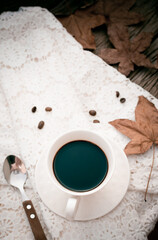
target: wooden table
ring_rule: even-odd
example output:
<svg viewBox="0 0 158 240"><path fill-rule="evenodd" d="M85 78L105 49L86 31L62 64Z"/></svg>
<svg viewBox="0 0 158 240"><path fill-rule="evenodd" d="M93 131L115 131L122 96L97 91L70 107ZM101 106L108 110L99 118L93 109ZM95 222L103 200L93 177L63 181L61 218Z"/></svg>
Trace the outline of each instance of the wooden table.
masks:
<svg viewBox="0 0 158 240"><path fill-rule="evenodd" d="M131 10L137 12L141 13L144 17L145 21L140 23L136 25L130 26L128 28L130 36L130 38L132 38L141 32L150 32L154 33L154 36L151 44L150 47L145 50L145 55L150 59L152 63L156 63L157 60L158 62L158 1L156 0L137 0L136 3ZM156 69L151 69L143 67L139 67L135 66L135 70L128 76L131 81L134 82L139 85L145 89L158 99L158 70ZM99 52L102 48L112 47L112 46L108 39L106 26L104 24L103 26L97 28L97 29L93 30L95 36L96 44L97 47L95 51L93 51L97 56ZM113 67L117 68L117 65Z"/></svg>

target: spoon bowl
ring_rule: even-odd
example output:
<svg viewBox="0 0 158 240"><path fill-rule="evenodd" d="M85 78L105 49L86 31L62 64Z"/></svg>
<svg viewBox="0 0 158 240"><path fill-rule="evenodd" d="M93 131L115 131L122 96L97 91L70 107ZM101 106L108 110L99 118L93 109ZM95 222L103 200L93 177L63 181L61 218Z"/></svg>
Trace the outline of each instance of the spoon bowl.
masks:
<svg viewBox="0 0 158 240"><path fill-rule="evenodd" d="M27 172L25 167L22 161L18 157L13 155L9 155L5 160L4 162L3 169L4 175L8 183L13 186L17 188L18 188L21 193L23 201L28 200L30 200L29 199L25 193L23 187L26 181L27 177Z"/></svg>

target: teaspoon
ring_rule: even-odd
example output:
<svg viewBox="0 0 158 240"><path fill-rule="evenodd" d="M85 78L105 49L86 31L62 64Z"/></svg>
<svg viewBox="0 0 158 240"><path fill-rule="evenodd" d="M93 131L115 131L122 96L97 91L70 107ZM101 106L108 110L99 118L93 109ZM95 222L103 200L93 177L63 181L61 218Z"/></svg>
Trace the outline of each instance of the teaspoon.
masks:
<svg viewBox="0 0 158 240"><path fill-rule="evenodd" d="M23 186L27 178L27 172L24 164L21 159L20 160L17 156L11 155L10 155L5 159L4 163L3 168L4 175L8 183L17 188L18 188L21 193L22 196L23 206L29 222L33 233L36 240L47 240L39 220L36 212L32 203L32 202L27 196L24 190Z"/></svg>

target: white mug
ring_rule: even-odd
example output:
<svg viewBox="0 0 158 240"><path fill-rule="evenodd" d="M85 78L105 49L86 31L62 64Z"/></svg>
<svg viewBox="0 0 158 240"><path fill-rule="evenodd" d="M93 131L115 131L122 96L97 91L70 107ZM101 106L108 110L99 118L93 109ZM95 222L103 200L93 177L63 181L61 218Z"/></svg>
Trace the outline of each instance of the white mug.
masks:
<svg viewBox="0 0 158 240"><path fill-rule="evenodd" d="M108 139L93 131L85 130L73 130L63 134L56 139L55 139L48 152L47 157L47 164L46 169L50 179L52 183L57 189L61 198L63 198L64 204L65 218L69 219L70 220L75 220L75 217L76 213L79 209L81 198L82 200L82 205L84 201L86 206L87 202L87 199L92 197L96 198L98 194L105 186L108 183L112 176L114 171L115 165L115 159L112 147L108 140ZM108 171L106 176L102 182L98 186L93 189L86 191L81 192L70 190L65 187L59 183L54 173L53 168L53 164L54 158L59 149L64 145L68 143L73 141L77 141L78 140L89 141L99 146L106 156L108 161Z"/></svg>

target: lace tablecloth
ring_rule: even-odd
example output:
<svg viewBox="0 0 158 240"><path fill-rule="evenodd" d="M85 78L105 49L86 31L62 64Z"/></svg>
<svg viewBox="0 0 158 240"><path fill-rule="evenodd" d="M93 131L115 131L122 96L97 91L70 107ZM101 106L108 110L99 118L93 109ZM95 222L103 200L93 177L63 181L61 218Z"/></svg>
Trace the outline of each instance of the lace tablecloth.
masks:
<svg viewBox="0 0 158 240"><path fill-rule="evenodd" d="M1 184L0 191L0 239L7 240L27 240L34 239L23 209L19 192L7 185L2 172L3 162L6 156L13 153L19 155L25 162L29 175L25 188L28 196L32 199L48 239L81 240L115 240L143 240L147 239L147 234L151 231L158 216L158 149L156 149L156 157L146 203L144 200L144 194L152 159L152 148L144 154L128 157L131 175L129 188L123 200L113 211L99 219L85 222L70 222L58 216L49 210L40 199L36 189L34 175L36 163L53 139L64 131L73 128L90 128L105 134L113 140L118 142L123 149L129 139L114 129L108 122L118 118L128 118L134 120L134 112L139 95L144 95L158 107L158 101L147 92L129 80L92 53L83 50L81 45L74 40L67 32L53 15L46 10L39 7L22 8L17 12L7 12L0 15L0 111L1 115L0 122L0 180ZM98 112L96 118L100 120L99 124L93 123L93 117L88 114L90 109L94 109ZM115 95L115 91L119 91L122 97L126 97L126 101L123 105ZM45 126L40 131L37 127L40 120L45 121ZM51 106L53 110L49 113L44 110L46 106ZM30 109L37 105L37 112L33 114Z"/></svg>

